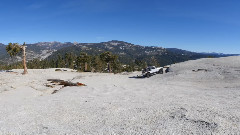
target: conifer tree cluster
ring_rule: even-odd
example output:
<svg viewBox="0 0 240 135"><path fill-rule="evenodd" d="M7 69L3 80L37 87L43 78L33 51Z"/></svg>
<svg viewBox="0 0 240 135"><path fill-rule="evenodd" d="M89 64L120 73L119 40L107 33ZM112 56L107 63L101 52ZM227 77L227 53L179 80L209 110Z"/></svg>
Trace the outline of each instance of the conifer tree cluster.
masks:
<svg viewBox="0 0 240 135"><path fill-rule="evenodd" d="M27 63L28 67L28 68L35 69L54 68L68 68L75 69L79 71L90 72L121 72L122 68L117 56L113 54L110 52L105 52L99 55L93 56L88 54L84 52L82 52L78 55L76 55L72 53L65 53L65 55L63 56L59 54L58 53L57 59L53 59L49 60L47 59L43 60L35 59Z"/></svg>
<svg viewBox="0 0 240 135"><path fill-rule="evenodd" d="M147 66L146 62L140 60L136 60L136 61L129 65L124 64L120 63L120 62L117 55L115 55L110 52L106 51L107 52L104 52L99 55L88 55L87 53L83 52L82 52L78 55L76 55L72 53L66 53L63 55L58 54L56 59L46 59L42 60L38 59L34 59L30 61L27 62L27 65L28 69L37 69L56 68L69 68L77 70L81 72L108 72L117 73L125 71L131 72L132 71L141 70L141 69L146 67ZM13 69L19 69L23 67L23 63L19 62L16 62L16 63L9 65L0 66L0 69L4 69L8 70Z"/></svg>
<svg viewBox="0 0 240 135"><path fill-rule="evenodd" d="M34 59L30 61L26 61L25 49L26 47L24 42L23 46L16 43L10 43L8 44L10 45L6 46L6 50L13 60L11 65L5 65L1 64L0 66L0 70L5 69L5 70L16 69L20 69L24 67L24 74L28 73L27 72L27 67L30 69L36 69L57 68L69 68L84 72L104 72L117 73L125 71L129 72L138 70L139 71L147 67L147 62L146 62L142 59L136 59L129 64L122 64L119 60L119 59L118 55L112 54L112 52L107 51L102 53L98 55L90 55L85 52L80 52L79 54L71 52L70 53L68 52L64 54L59 54L55 57L53 58L41 59ZM23 55L23 63L14 61L19 53ZM157 60L153 57L151 59L151 63L156 65L157 64Z"/></svg>

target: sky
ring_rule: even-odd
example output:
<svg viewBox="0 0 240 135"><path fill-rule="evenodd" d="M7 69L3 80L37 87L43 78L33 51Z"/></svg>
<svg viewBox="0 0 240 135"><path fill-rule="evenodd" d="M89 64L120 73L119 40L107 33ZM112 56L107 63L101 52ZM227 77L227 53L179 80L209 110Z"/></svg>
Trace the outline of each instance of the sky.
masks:
<svg viewBox="0 0 240 135"><path fill-rule="evenodd" d="M88 43L95 43L113 40L125 41L134 44L148 46L158 46L168 48L177 48L197 52L220 52L225 53L240 54L240 0L0 0L0 43L8 44L10 42L25 43L33 43L47 41L71 42Z"/></svg>

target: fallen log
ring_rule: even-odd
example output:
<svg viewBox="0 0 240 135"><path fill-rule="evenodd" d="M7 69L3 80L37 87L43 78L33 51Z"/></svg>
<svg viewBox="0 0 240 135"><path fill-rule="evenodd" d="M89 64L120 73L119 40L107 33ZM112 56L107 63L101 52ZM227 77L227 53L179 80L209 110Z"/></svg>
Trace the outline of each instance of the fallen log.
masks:
<svg viewBox="0 0 240 135"><path fill-rule="evenodd" d="M51 81L51 83L59 85L64 85L64 87L69 86L87 86L85 84L77 82L78 83L73 83L69 81L66 81L58 79L47 79L47 81Z"/></svg>
<svg viewBox="0 0 240 135"><path fill-rule="evenodd" d="M47 81L51 81L51 83L59 83L64 81L65 80L55 79L47 79Z"/></svg>
<svg viewBox="0 0 240 135"><path fill-rule="evenodd" d="M45 85L47 86L46 87L56 88L54 87L57 85L63 86L59 89L58 90L54 90L51 94L55 94L56 93L61 89L64 87L71 86L87 86L85 84L77 82L78 83L69 82L71 81L66 81L58 79L47 79L47 81L50 81L50 85L49 83Z"/></svg>
<svg viewBox="0 0 240 135"><path fill-rule="evenodd" d="M62 81L58 84L60 85L64 85L64 87L69 86L85 86L87 85L77 82L78 83L74 83L66 81Z"/></svg>

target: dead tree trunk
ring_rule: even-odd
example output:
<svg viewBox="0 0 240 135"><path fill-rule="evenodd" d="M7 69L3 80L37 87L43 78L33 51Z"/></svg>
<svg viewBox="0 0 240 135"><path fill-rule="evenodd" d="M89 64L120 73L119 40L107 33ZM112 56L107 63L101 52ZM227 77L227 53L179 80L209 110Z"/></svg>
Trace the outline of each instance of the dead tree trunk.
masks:
<svg viewBox="0 0 240 135"><path fill-rule="evenodd" d="M85 73L87 70L87 62L85 62Z"/></svg>
<svg viewBox="0 0 240 135"><path fill-rule="evenodd" d="M26 46L24 45L22 46L23 52L23 64L24 70L23 74L27 74L29 72L27 72L26 59L26 54L25 49L26 51Z"/></svg>
<svg viewBox="0 0 240 135"><path fill-rule="evenodd" d="M109 61L108 63L108 67L109 73L113 72L111 70L111 65Z"/></svg>

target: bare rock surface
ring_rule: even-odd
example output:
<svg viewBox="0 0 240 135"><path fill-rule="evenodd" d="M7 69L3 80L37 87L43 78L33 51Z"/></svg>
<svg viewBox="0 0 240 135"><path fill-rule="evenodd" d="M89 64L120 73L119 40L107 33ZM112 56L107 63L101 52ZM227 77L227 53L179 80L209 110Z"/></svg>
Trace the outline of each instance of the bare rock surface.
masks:
<svg viewBox="0 0 240 135"><path fill-rule="evenodd" d="M189 61L172 65L169 73L156 75L149 78L139 79L131 77L141 73L139 72L134 72L130 74L85 73L67 71L57 72L53 69L39 70L29 70L29 74L25 76L20 75L20 70L14 70L18 73L0 73L0 134L47 134L51 135L56 134L84 134L88 135L93 134L114 134L118 135L126 134L137 135L142 134L146 135L179 134L240 134L240 56L233 57L202 59L193 61ZM52 78L76 82L80 82L88 85L83 87L66 87L54 94L50 94L53 90L59 88L49 88L45 86L47 79L54 79Z"/></svg>

